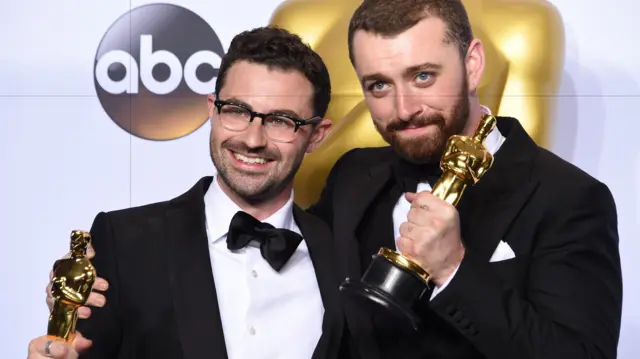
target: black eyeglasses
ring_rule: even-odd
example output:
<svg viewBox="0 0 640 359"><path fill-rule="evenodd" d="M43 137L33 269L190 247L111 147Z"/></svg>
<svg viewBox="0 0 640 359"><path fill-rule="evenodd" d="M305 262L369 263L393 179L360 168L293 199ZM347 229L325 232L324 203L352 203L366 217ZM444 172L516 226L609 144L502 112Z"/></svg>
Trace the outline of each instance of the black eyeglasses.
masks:
<svg viewBox="0 0 640 359"><path fill-rule="evenodd" d="M321 121L321 117L316 116L306 120L302 120L290 115L279 113L271 113L265 114L253 111L248 108L244 105L222 100L215 99L214 104L218 110L219 117L222 124L227 130L238 132L246 130L251 122L257 117L261 118L263 127L266 135L271 139L278 142L289 142L293 140L296 133L301 126L317 124Z"/></svg>

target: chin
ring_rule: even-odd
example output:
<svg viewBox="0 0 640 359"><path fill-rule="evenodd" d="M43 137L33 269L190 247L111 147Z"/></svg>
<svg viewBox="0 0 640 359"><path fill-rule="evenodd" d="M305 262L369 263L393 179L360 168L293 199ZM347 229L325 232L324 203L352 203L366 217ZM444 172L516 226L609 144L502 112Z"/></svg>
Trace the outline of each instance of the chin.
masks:
<svg viewBox="0 0 640 359"><path fill-rule="evenodd" d="M440 161L445 148L445 143L432 136L422 136L419 138L412 138L411 140L399 141L398 140L394 142L393 147L398 154L406 160L413 163L418 164L435 163Z"/></svg>
<svg viewBox="0 0 640 359"><path fill-rule="evenodd" d="M261 188L258 186L251 185L246 182L232 181L230 188L237 196L246 201L254 201L263 197L267 189Z"/></svg>

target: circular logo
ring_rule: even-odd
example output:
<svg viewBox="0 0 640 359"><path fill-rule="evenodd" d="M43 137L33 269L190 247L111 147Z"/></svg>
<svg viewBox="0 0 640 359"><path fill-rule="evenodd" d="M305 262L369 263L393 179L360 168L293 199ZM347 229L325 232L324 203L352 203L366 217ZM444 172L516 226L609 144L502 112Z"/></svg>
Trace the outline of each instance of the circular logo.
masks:
<svg viewBox="0 0 640 359"><path fill-rule="evenodd" d="M94 80L98 98L105 111L116 124L129 133L138 137L151 140L172 140L190 134L204 124L208 117L205 95L213 93L221 59L224 55L224 50L218 36L205 20L190 10L171 4L150 4L133 9L116 20L102 38L95 57L94 68Z"/></svg>

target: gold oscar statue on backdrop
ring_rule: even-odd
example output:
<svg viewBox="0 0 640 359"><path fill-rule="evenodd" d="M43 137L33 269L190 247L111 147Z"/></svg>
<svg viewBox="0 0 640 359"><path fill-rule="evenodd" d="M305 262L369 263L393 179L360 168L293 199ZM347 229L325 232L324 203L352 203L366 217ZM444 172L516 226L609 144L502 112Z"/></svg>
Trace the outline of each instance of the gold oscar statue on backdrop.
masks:
<svg viewBox="0 0 640 359"><path fill-rule="evenodd" d="M78 317L78 308L86 304L96 278L96 270L86 256L91 237L89 233L77 230L71 232L71 253L70 258L61 259L54 262L51 292L54 301L53 308L49 317L47 334L50 338L70 342L74 339L76 324Z"/></svg>
<svg viewBox="0 0 640 359"><path fill-rule="evenodd" d="M485 73L478 89L481 102L497 115L516 117L539 145L548 147L550 119L553 113L564 60L564 31L561 18L557 10L547 0L463 0L471 21L475 36L483 41L486 59ZM361 87L349 60L347 42L348 25L351 15L363 0L285 0L273 13L270 23L289 30L299 35L317 51L327 64L331 77L333 93L327 117L333 121L334 127L324 144L305 159L295 179L296 202L305 208L317 200L331 167L342 154L355 147L375 147L387 145L376 131L365 103Z"/></svg>
<svg viewBox="0 0 640 359"><path fill-rule="evenodd" d="M420 326L420 321L414 309L427 290L430 279L430 274L417 263L394 250L382 247L375 256L360 280L347 279L340 287L340 291L357 300L364 300L369 304L377 304L376 310L385 310L391 312L396 318L406 318L413 328L417 330ZM493 156L485 147L483 143L486 137L496 125L496 117L484 114L473 137L454 135L448 139L447 146L441 160L440 166L443 171L442 175L433 187L432 194L456 207L466 188L477 183L493 164Z"/></svg>

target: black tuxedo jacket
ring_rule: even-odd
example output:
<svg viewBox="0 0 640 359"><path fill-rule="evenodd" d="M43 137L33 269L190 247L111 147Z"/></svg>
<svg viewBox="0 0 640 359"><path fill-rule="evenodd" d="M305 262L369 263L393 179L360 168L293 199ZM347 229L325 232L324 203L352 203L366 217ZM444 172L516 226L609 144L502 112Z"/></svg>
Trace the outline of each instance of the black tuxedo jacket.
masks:
<svg viewBox="0 0 640 359"><path fill-rule="evenodd" d="M458 208L466 254L456 274L448 286L431 301L425 297L418 309L427 326L417 333L396 328L391 322L379 321L360 308L345 301L348 328L364 358L424 358L553 359L616 358L621 317L622 283L619 257L616 208L611 193L605 185L534 143L516 119L499 117L498 128L507 139L494 157L494 165L475 186L466 189ZM356 227L368 222L365 213L374 198L393 177L389 166L399 159L389 147L352 150L339 159L332 170L320 200L308 210L331 224L342 277L359 278L362 274L359 247L368 238L356 238ZM491 263L490 258L501 239L515 252L515 258ZM374 337L374 342L366 342L367 335Z"/></svg>
<svg viewBox="0 0 640 359"><path fill-rule="evenodd" d="M77 329L87 338L93 340L93 347L80 358L129 359L201 359L205 358L226 359L227 356L209 253L204 210L204 194L212 181L212 177L205 177L183 195L169 201L97 215L91 229L96 255L92 261L99 276L105 278L111 285L106 293L107 303L103 308L93 308L90 319L78 320ZM344 320L337 291L338 278L333 268L330 229L320 220L294 205L294 218L302 232L311 256L325 309L323 332L312 359L337 358Z"/></svg>

